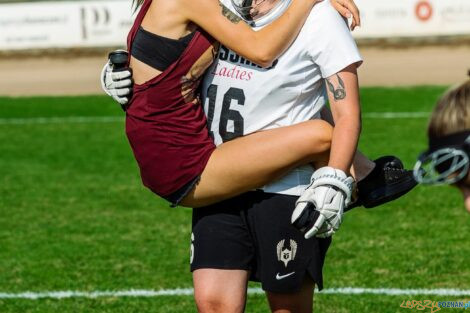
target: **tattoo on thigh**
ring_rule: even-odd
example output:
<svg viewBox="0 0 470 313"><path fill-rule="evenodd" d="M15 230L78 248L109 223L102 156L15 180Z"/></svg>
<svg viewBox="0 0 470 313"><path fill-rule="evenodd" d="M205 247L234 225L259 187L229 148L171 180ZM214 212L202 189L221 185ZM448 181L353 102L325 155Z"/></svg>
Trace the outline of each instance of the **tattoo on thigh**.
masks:
<svg viewBox="0 0 470 313"><path fill-rule="evenodd" d="M340 76L337 73L336 76L338 80L338 86L335 87L331 80L332 79L327 78L326 80L328 85L328 87L331 93L333 94L335 101L342 100L346 97L346 92L344 83Z"/></svg>
<svg viewBox="0 0 470 313"><path fill-rule="evenodd" d="M224 16L230 21L235 24L238 24L241 20L241 18L235 14L222 3L220 1L219 4L222 9L222 15Z"/></svg>

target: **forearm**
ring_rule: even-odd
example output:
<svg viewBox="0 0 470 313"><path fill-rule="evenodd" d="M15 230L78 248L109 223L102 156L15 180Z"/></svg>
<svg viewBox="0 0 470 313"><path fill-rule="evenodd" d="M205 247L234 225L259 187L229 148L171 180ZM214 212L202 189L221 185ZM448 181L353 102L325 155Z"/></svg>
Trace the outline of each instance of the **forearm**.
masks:
<svg viewBox="0 0 470 313"><path fill-rule="evenodd" d="M294 0L286 12L275 21L259 31L255 31L244 22L240 17L236 15L221 3L217 4L214 0L203 0L197 1L189 0L185 0L182 10L182 15L188 20L198 25L205 30L218 41L240 55L264 67L268 66L280 55L288 48L300 31L314 4L321 0Z"/></svg>
<svg viewBox="0 0 470 313"><path fill-rule="evenodd" d="M336 74L326 79L327 87L334 127L330 155L329 166L340 169L346 172L350 171L351 165L356 151L361 129L361 115L359 95L359 90L357 73L355 64L352 64ZM322 116L331 119L331 114L323 108Z"/></svg>
<svg viewBox="0 0 470 313"><path fill-rule="evenodd" d="M283 15L268 26L255 33L255 36L252 43L254 45L254 49L263 53L265 61L269 63L272 62L282 54L292 43L300 31L316 1L312 0L294 0L292 3Z"/></svg>
<svg viewBox="0 0 470 313"><path fill-rule="evenodd" d="M330 155L329 166L343 170L345 172L349 172L355 155L360 134L361 129L360 118L359 116L347 116L340 118L335 122L335 126L333 132L332 143Z"/></svg>

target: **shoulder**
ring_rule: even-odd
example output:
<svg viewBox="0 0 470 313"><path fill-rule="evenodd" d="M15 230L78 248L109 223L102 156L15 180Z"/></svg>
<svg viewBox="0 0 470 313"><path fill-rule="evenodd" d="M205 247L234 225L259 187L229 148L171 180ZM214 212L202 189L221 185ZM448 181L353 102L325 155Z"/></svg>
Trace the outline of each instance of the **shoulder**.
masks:
<svg viewBox="0 0 470 313"><path fill-rule="evenodd" d="M305 24L310 26L314 26L316 28L328 26L336 26L348 29L347 22L334 8L329 0L323 0L323 1L315 5L310 14Z"/></svg>

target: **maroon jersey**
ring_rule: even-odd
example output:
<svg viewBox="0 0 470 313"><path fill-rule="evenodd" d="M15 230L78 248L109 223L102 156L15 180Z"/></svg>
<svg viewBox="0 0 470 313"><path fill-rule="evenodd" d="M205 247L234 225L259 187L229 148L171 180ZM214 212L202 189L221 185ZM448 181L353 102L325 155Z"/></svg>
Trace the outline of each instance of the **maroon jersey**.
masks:
<svg viewBox="0 0 470 313"><path fill-rule="evenodd" d="M135 84L126 119L126 133L139 166L143 183L147 187L160 196L167 196L177 191L185 185L199 176L202 172L215 148L213 141L208 132L205 115L199 96L199 87L201 79L204 73L214 60L218 45L213 38L202 30L197 30L186 49L178 59L162 73L144 84ZM146 0L143 5L128 36L128 50L130 51L136 33L152 1Z"/></svg>

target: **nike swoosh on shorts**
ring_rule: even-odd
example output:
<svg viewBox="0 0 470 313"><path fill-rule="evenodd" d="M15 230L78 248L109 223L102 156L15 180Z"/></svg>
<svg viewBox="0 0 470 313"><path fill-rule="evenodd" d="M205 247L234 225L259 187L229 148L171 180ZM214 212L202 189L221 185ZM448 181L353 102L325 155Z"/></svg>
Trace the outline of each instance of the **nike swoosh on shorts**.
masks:
<svg viewBox="0 0 470 313"><path fill-rule="evenodd" d="M276 280L281 280L288 277L293 276L291 275L295 274L295 272L293 272L283 275L279 275L281 274L277 273L276 278Z"/></svg>

